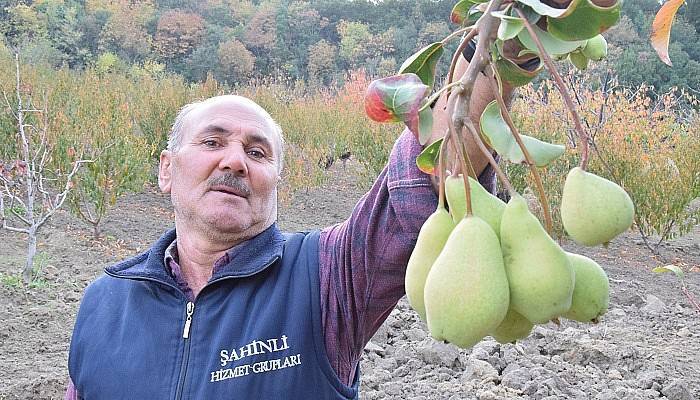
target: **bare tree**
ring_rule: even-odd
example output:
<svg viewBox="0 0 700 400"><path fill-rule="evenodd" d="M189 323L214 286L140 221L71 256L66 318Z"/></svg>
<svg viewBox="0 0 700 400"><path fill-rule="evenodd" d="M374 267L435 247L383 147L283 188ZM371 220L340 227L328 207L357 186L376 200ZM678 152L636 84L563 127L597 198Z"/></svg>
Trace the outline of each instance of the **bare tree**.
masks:
<svg viewBox="0 0 700 400"><path fill-rule="evenodd" d="M15 54L16 79L15 86L16 104L12 104L6 92L3 91L5 102L16 121L17 159L0 163L0 220L2 227L10 231L23 233L28 236L27 257L22 276L26 285L32 281L33 262L37 246L37 237L40 229L49 218L62 206L73 186L72 179L82 164L91 160L74 160L68 173L47 170L47 164L51 158L54 149L48 138L49 126L47 95L43 96L43 106L37 108L32 102L31 93L22 95L24 91L20 77L19 55Z"/></svg>

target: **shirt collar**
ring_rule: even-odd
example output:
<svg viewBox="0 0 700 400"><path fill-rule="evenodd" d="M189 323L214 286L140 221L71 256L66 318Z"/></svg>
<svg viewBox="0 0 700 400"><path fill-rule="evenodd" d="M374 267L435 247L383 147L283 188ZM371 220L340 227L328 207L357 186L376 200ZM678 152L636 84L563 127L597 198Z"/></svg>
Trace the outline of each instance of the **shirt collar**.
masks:
<svg viewBox="0 0 700 400"><path fill-rule="evenodd" d="M267 268L282 256L285 239L283 234L279 230L277 224L273 223L270 227L254 237L231 248L215 264L211 281L227 277L244 277L253 275ZM169 259L177 260L177 253L176 232L172 229L162 236L148 252L105 269L107 273L116 277L133 278L146 278L161 281L172 286L176 286L169 267Z"/></svg>

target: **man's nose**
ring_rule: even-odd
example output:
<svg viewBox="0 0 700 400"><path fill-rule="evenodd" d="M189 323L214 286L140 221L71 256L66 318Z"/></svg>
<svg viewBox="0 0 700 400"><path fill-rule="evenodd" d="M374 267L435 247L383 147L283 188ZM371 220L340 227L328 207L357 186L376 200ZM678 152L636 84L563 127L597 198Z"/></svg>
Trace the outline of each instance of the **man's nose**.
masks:
<svg viewBox="0 0 700 400"><path fill-rule="evenodd" d="M240 146L233 146L225 151L225 153L219 163L219 168L226 171L230 171L240 176L246 176L248 172L247 165L247 159L245 150Z"/></svg>

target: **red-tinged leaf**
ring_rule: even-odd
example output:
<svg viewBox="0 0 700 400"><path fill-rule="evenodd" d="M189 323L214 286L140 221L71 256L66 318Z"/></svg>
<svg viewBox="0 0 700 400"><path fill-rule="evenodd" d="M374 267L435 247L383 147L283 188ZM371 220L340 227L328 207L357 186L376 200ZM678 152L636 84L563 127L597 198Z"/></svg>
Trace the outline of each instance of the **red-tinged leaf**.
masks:
<svg viewBox="0 0 700 400"><path fill-rule="evenodd" d="M430 88L424 84L416 74L408 73L375 80L370 83L365 96L365 111L372 120L379 122L392 122L403 121L414 134L419 138L419 109Z"/></svg>
<svg viewBox="0 0 700 400"><path fill-rule="evenodd" d="M439 160L440 147L444 139L439 139L439 140L426 147L419 155L416 159L416 163L419 169L425 173L432 175L438 175L437 167Z"/></svg>
<svg viewBox="0 0 700 400"><path fill-rule="evenodd" d="M672 66L668 51L671 29L675 16L681 5L685 3L685 0L669 0L659 10L654 19L652 26L652 32L650 37L652 46L656 51L662 61L667 65Z"/></svg>
<svg viewBox="0 0 700 400"><path fill-rule="evenodd" d="M370 83L366 92L364 106L365 104L365 111L369 118L377 122L396 122L401 121L392 112L386 104L385 106L385 97L381 91L382 84L375 80Z"/></svg>
<svg viewBox="0 0 700 400"><path fill-rule="evenodd" d="M485 2L486 0L461 0L457 3L456 3L451 12L450 21L456 24L462 25L469 18L470 10L473 5Z"/></svg>
<svg viewBox="0 0 700 400"><path fill-rule="evenodd" d="M432 87L434 82L436 66L444 51L444 46L440 41L429 45L416 52L403 63L399 70L399 74L410 73L416 73L425 85Z"/></svg>

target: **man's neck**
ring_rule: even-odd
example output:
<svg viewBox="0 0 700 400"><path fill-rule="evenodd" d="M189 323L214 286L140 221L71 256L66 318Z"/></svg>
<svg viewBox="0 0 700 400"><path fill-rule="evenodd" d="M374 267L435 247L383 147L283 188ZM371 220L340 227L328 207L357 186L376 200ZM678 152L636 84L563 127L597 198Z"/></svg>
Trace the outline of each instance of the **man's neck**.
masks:
<svg viewBox="0 0 700 400"><path fill-rule="evenodd" d="M196 297L212 276L214 264L233 246L219 245L213 244L205 240L199 240L189 235L178 235L177 240L178 262L181 269L182 276L192 290L195 297Z"/></svg>

